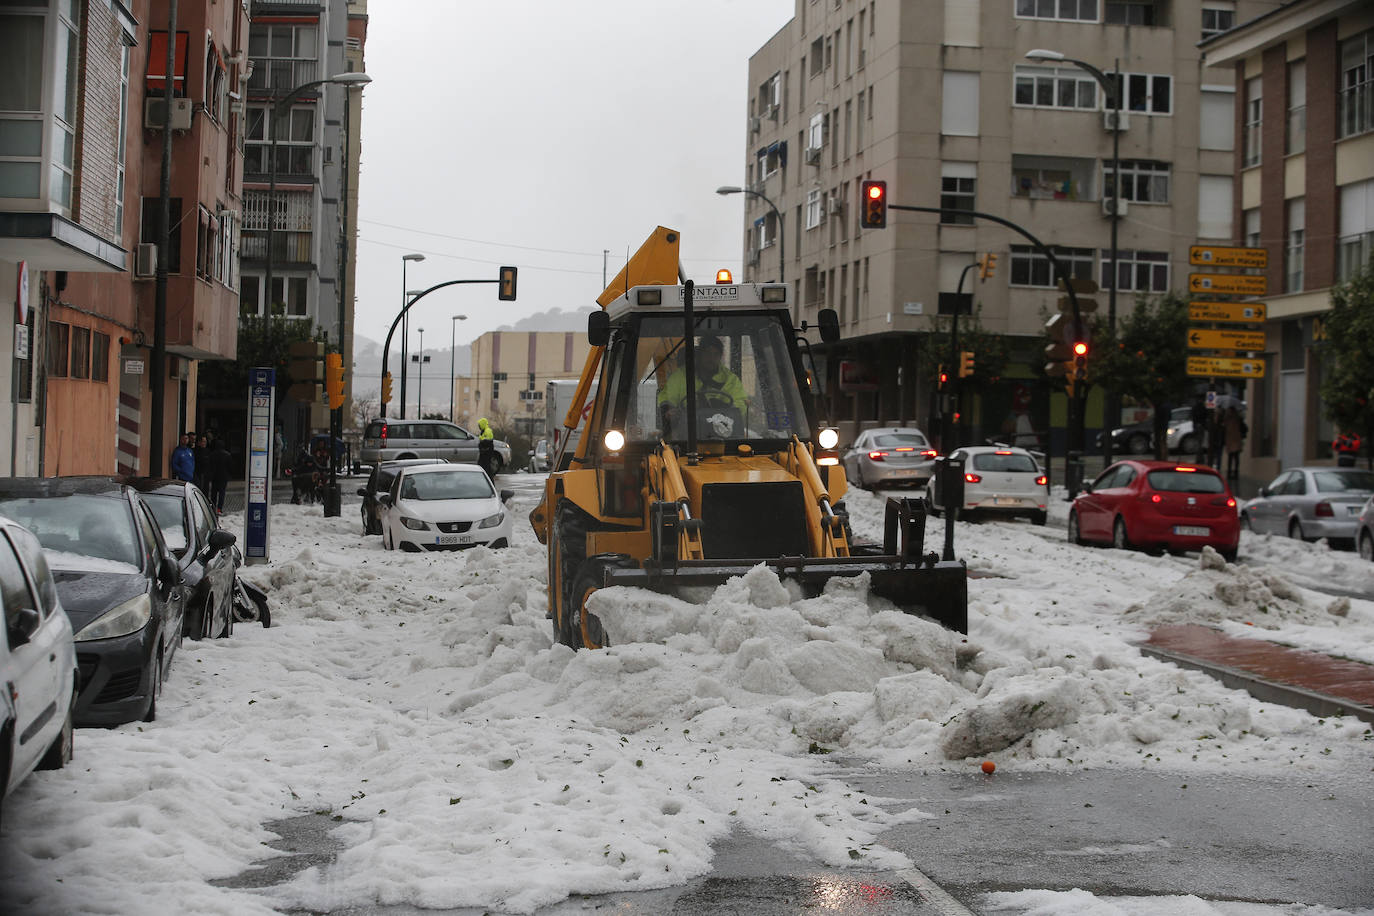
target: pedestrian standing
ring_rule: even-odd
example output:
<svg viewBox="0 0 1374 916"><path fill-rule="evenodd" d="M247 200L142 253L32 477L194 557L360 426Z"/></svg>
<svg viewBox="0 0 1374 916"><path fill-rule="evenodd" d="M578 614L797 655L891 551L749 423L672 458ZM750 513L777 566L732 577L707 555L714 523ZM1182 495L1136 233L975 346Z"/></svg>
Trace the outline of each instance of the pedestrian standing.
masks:
<svg viewBox="0 0 1374 916"><path fill-rule="evenodd" d="M281 424L277 423L274 435L273 462L273 477L277 478L282 477L283 467L287 465L284 458L286 443Z"/></svg>
<svg viewBox="0 0 1374 916"><path fill-rule="evenodd" d="M223 514L228 482L233 458L223 439L218 439L208 448L207 463L207 475L210 487L209 500L218 513Z"/></svg>
<svg viewBox="0 0 1374 916"><path fill-rule="evenodd" d="M1226 479L1233 489L1238 482L1240 454L1248 429L1238 409L1229 406L1224 413L1223 426L1223 433L1227 457L1226 468Z"/></svg>
<svg viewBox="0 0 1374 916"><path fill-rule="evenodd" d="M195 474L195 463L194 454L190 446L192 439L190 432L181 434L178 446L174 449L171 455L170 467L173 478L184 481L193 481Z"/></svg>
<svg viewBox="0 0 1374 916"><path fill-rule="evenodd" d="M192 450L195 463L193 481L202 492L209 494L208 462L210 450L208 436L202 433L198 436L192 435L195 443Z"/></svg>
<svg viewBox="0 0 1374 916"><path fill-rule="evenodd" d="M1211 411L1208 432L1208 444L1211 460L1209 464L1219 472L1224 471L1223 456L1226 450L1226 433L1225 424L1226 420L1224 410L1218 408Z"/></svg>
<svg viewBox="0 0 1374 916"><path fill-rule="evenodd" d="M1356 463L1356 459L1361 447L1361 440L1359 434L1349 431L1343 431L1333 440L1332 448L1337 460L1338 466L1347 467L1353 467Z"/></svg>
<svg viewBox="0 0 1374 916"><path fill-rule="evenodd" d="M483 417L478 420L479 437L478 435L478 463L487 474L489 478L494 478L495 468L494 433L487 419Z"/></svg>
<svg viewBox="0 0 1374 916"><path fill-rule="evenodd" d="M1196 464L1207 464L1207 449L1208 415L1205 399L1199 394L1193 404L1190 416L1196 456Z"/></svg>

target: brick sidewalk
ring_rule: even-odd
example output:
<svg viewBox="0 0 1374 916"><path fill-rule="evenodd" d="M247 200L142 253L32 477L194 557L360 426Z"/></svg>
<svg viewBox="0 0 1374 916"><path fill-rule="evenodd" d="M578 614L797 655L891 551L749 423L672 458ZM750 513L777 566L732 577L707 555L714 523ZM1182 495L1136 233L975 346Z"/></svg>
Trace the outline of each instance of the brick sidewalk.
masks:
<svg viewBox="0 0 1374 916"><path fill-rule="evenodd" d="M1212 628L1194 625L1180 625L1157 628L1141 647L1146 654L1211 674L1230 687L1247 690L1258 699L1306 709L1316 715L1352 715L1374 723L1374 666L1313 652L1285 647L1260 639L1230 637Z"/></svg>

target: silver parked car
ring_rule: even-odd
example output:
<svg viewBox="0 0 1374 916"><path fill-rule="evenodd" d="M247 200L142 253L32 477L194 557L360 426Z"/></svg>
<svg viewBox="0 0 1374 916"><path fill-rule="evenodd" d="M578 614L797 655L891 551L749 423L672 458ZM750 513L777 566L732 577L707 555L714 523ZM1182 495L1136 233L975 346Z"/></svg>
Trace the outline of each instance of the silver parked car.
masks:
<svg viewBox="0 0 1374 916"><path fill-rule="evenodd" d="M1374 491L1374 472L1355 468L1318 466L1288 469L1259 491L1259 496L1244 503L1241 509L1242 525L1255 532L1285 534L1292 538L1311 540L1326 538L1333 541L1354 542L1362 509Z"/></svg>
<svg viewBox="0 0 1374 916"><path fill-rule="evenodd" d="M934 472L934 463L937 453L923 433L916 427L879 427L863 431L841 458L847 481L865 489L879 485L905 483L923 488Z"/></svg>
<svg viewBox="0 0 1374 916"><path fill-rule="evenodd" d="M1371 497L1364 505L1357 520L1357 548L1361 557L1367 561L1374 561L1374 497Z"/></svg>
<svg viewBox="0 0 1374 916"><path fill-rule="evenodd" d="M478 436L457 424L439 420L401 420L389 418L379 418L367 423L360 455L363 463L374 465L383 461L416 458L442 458L449 462L476 464L478 460ZM493 473L499 473L511 464L511 448L504 440L496 440L494 444L497 463Z"/></svg>

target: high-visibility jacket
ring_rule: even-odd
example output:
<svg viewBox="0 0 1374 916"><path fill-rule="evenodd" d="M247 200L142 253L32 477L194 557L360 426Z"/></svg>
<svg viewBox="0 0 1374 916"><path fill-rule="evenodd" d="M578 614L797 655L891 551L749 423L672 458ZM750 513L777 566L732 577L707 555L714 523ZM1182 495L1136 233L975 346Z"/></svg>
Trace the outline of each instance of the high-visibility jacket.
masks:
<svg viewBox="0 0 1374 916"><path fill-rule="evenodd" d="M480 418L478 422L479 436L479 441L494 441L494 433L486 418Z"/></svg>
<svg viewBox="0 0 1374 916"><path fill-rule="evenodd" d="M721 365L714 374L708 377L697 371L697 391L707 395L707 403L718 404L719 400L711 395L722 396L730 401L728 405L743 411L748 396L740 379L731 371ZM660 405L666 404L675 407L681 405L686 401L687 388L685 368L679 367L671 373L658 393L657 400Z"/></svg>

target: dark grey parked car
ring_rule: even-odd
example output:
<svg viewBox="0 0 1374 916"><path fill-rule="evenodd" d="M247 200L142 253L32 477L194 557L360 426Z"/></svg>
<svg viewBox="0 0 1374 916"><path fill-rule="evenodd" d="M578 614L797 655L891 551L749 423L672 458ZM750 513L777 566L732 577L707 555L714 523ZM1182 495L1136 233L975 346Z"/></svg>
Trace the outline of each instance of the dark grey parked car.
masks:
<svg viewBox="0 0 1374 916"><path fill-rule="evenodd" d="M134 488L112 476L41 478L0 478L0 513L24 525L39 539L56 583L58 594L74 630L81 686L75 719L77 726L117 725L141 719L153 721L163 680L182 637L185 597L178 560L167 548L155 516Z"/></svg>
<svg viewBox="0 0 1374 916"><path fill-rule="evenodd" d="M1244 503L1241 509L1242 525L1255 532L1281 534L1297 539L1314 540L1322 538L1353 544L1356 538L1361 510L1374 492L1374 472L1358 468L1317 466L1292 468L1284 471L1269 484L1260 489L1259 496Z"/></svg>
<svg viewBox="0 0 1374 916"><path fill-rule="evenodd" d="M365 485L357 490L358 495L362 497L361 516L365 535L382 535L381 518L381 507L377 500L377 495L388 492L399 470L408 466L448 463L444 458L408 458L381 462L373 467Z"/></svg>
<svg viewBox="0 0 1374 916"><path fill-rule="evenodd" d="M478 463L478 438L476 434L456 424L439 420L401 420L389 418L380 418L370 421L365 429L360 455L363 463L375 464L385 461L412 458L442 458L455 463ZM493 443L497 462L494 472L498 473L511 466L511 451L508 443L498 439Z"/></svg>

